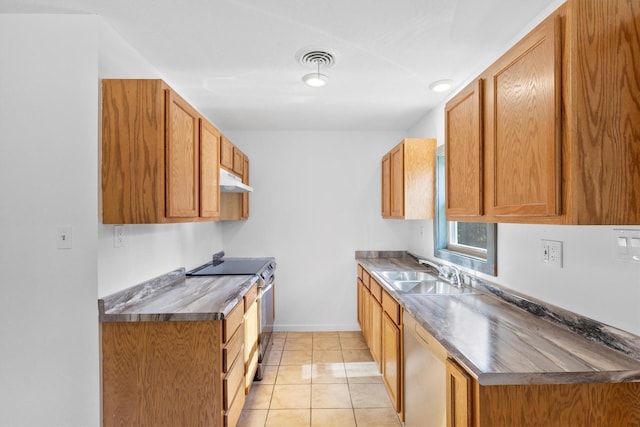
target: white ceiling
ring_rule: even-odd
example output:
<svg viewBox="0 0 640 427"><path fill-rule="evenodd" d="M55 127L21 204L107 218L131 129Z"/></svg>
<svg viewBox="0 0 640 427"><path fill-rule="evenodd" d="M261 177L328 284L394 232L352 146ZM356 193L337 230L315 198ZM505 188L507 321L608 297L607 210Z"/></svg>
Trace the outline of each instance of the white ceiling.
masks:
<svg viewBox="0 0 640 427"><path fill-rule="evenodd" d="M159 70L178 92L223 130L404 130L452 93L436 94L429 90L429 84L439 79L451 79L459 86L501 52L523 27L551 4L551 0L87 0L0 0L0 13L97 13ZM312 88L302 84L301 77L311 71L296 62L295 53L307 46L335 52L336 64L322 72L330 78L324 88Z"/></svg>

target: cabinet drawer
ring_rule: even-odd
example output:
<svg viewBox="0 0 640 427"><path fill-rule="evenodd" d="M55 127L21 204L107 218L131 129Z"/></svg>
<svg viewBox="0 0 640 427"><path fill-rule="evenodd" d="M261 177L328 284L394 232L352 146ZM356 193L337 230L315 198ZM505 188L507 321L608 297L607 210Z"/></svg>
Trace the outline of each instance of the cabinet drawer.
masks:
<svg viewBox="0 0 640 427"><path fill-rule="evenodd" d="M224 427L235 427L237 424L240 417L243 406L244 405L246 396L243 389L239 389L231 404L231 407L225 412L224 419Z"/></svg>
<svg viewBox="0 0 640 427"><path fill-rule="evenodd" d="M242 303L238 303L224 319L223 322L223 343L227 343L233 336L235 332L242 323L244 316L244 306Z"/></svg>
<svg viewBox="0 0 640 427"><path fill-rule="evenodd" d="M370 281L371 277L369 273L365 270L363 272L363 282L367 289L370 289Z"/></svg>
<svg viewBox="0 0 640 427"><path fill-rule="evenodd" d="M380 284L374 279L370 280L370 286L371 294L377 301L381 303L382 301L382 288Z"/></svg>
<svg viewBox="0 0 640 427"><path fill-rule="evenodd" d="M244 339L244 328L239 328L236 332L232 337L227 345L223 348L222 352L223 356L223 366L222 368L224 373L227 373L233 364L238 355L240 354L243 347Z"/></svg>
<svg viewBox="0 0 640 427"><path fill-rule="evenodd" d="M233 399L238 391L238 388L242 387L242 394L244 394L244 372L244 364L241 358L237 358L234 363L229 373L228 373L223 381L223 408L225 411L229 409L233 403Z"/></svg>
<svg viewBox="0 0 640 427"><path fill-rule="evenodd" d="M255 285L243 296L244 302L244 311L246 312L254 301L257 299L257 285Z"/></svg>
<svg viewBox="0 0 640 427"><path fill-rule="evenodd" d="M363 268L359 263L357 266L357 274L359 279L362 280L363 278Z"/></svg>
<svg viewBox="0 0 640 427"><path fill-rule="evenodd" d="M400 307L398 303L385 291L382 291L382 304L384 311L388 314L389 318L395 322L398 326L401 324Z"/></svg>

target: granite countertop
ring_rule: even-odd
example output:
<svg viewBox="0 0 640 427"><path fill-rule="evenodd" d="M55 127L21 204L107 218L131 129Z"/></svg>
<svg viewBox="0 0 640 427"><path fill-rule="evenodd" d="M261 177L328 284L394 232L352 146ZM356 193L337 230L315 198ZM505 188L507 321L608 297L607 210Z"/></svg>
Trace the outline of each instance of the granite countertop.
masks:
<svg viewBox="0 0 640 427"><path fill-rule="evenodd" d="M572 331L567 325L556 323L525 310L479 287L474 294L452 295L413 295L397 292L388 284L376 277L374 278L401 304L403 308L440 342L450 355L473 375L481 385L597 383L640 381L640 356L635 335L628 334L632 342L625 342L624 335L607 334L608 339L603 343ZM386 270L425 270L414 259L408 256L370 257L371 253L361 252L356 254L357 260L369 273Z"/></svg>
<svg viewBox="0 0 640 427"><path fill-rule="evenodd" d="M232 310L245 294L258 280L258 275L239 275L186 277L184 267L98 300L100 322L184 321L221 320Z"/></svg>

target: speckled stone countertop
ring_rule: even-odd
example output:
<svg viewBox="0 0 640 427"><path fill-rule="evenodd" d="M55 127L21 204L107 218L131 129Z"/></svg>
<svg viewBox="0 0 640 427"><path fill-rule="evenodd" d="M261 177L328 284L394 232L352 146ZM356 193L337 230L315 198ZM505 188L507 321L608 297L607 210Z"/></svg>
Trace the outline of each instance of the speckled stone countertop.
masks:
<svg viewBox="0 0 640 427"><path fill-rule="evenodd" d="M186 277L184 267L98 300L100 322L182 321L215 320L221 320L232 310L245 294L258 279L257 275L202 276L198 277Z"/></svg>
<svg viewBox="0 0 640 427"><path fill-rule="evenodd" d="M373 276L402 306L413 317L442 344L449 354L461 364L483 385L601 383L632 381L640 381L640 337L591 321L585 323L590 326L574 332L572 324L578 316L562 312L558 314L552 310L553 306L538 308L532 312L520 302L522 298L486 285L472 285L477 293L460 295L411 295L398 292L385 282ZM412 258L403 252L356 252L356 260L370 273L385 270L426 270Z"/></svg>

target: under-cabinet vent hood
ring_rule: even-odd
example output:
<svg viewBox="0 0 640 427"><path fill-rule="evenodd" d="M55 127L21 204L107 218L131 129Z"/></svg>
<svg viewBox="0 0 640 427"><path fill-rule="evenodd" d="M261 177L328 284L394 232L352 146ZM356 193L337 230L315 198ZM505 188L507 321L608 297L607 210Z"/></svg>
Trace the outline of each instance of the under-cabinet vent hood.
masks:
<svg viewBox="0 0 640 427"><path fill-rule="evenodd" d="M220 171L220 191L223 192L239 193L246 192L252 192L253 188L243 183L241 178L231 173L226 170L221 168Z"/></svg>

